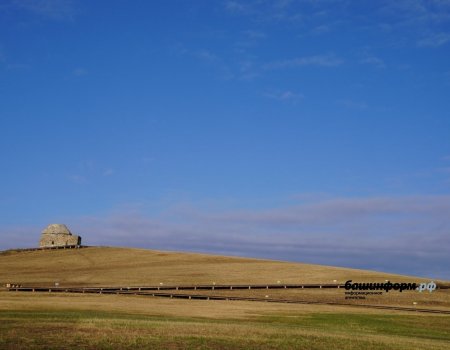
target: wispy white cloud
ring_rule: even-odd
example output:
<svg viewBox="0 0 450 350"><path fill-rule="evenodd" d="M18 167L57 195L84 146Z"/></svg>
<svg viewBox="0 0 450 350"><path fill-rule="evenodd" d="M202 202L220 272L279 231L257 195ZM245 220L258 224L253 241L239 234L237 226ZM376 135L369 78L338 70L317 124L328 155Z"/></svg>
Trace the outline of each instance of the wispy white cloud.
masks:
<svg viewBox="0 0 450 350"><path fill-rule="evenodd" d="M337 30L345 23L349 21L338 16L332 16L325 11L316 13L308 17L307 23L304 23L304 29L299 36L300 38L307 37L313 37L335 32Z"/></svg>
<svg viewBox="0 0 450 350"><path fill-rule="evenodd" d="M375 3L370 14L366 13L357 13L363 29L377 29L385 32L390 32L397 46L400 42L410 44L416 44L421 47L435 47L447 43L448 25L450 18L450 6L446 0L406 0L388 1L383 0ZM298 36L318 35L331 31L338 25L353 19L357 9L350 10L351 2L347 1L321 0L311 1L307 0L297 1L284 0L272 1L250 0L246 1L230 0L224 2L226 11L233 14L246 16L256 23L261 23L277 21L289 23L293 22L299 24L298 31ZM424 38L422 37L423 33L430 33Z"/></svg>
<svg viewBox="0 0 450 350"><path fill-rule="evenodd" d="M72 182L78 184L86 184L88 183L88 179L84 176L77 174L72 174L68 176L68 179Z"/></svg>
<svg viewBox="0 0 450 350"><path fill-rule="evenodd" d="M329 25L322 24L315 27L311 30L311 34L318 35L329 32L331 29Z"/></svg>
<svg viewBox="0 0 450 350"><path fill-rule="evenodd" d="M107 168L109 169L105 169L102 174L102 175L106 177L109 176L110 176L114 174L114 170L111 168Z"/></svg>
<svg viewBox="0 0 450 350"><path fill-rule="evenodd" d="M209 50L205 49L203 49L193 52L193 56L194 56L199 59L206 61L216 61L220 58L215 54L213 53Z"/></svg>
<svg viewBox="0 0 450 350"><path fill-rule="evenodd" d="M77 184L81 185L94 184L102 180L103 177L108 177L114 175L115 171L112 167L108 167L97 162L92 160L85 160L78 163L66 177L70 181Z"/></svg>
<svg viewBox="0 0 450 350"><path fill-rule="evenodd" d="M341 99L337 101L338 104L348 109L359 110L365 110L369 107L368 106L365 101L358 101L350 99Z"/></svg>
<svg viewBox="0 0 450 350"><path fill-rule="evenodd" d="M288 7L295 1L293 0L273 0L269 2L274 6L272 7L283 9Z"/></svg>
<svg viewBox="0 0 450 350"><path fill-rule="evenodd" d="M17 71L21 71L30 69L32 67L28 64L20 63L10 63L6 64L6 70Z"/></svg>
<svg viewBox="0 0 450 350"><path fill-rule="evenodd" d="M267 37L265 33L261 31L253 30L246 30L241 33L241 36L237 41L235 45L238 51L242 53L246 53L246 49L251 48L258 46L261 42L263 40Z"/></svg>
<svg viewBox="0 0 450 350"><path fill-rule="evenodd" d="M384 14L395 16L398 21L397 23L401 25L420 25L433 23L434 24L439 24L448 21L450 18L450 8L446 1L432 0L399 0L395 1L387 1L381 6L380 11Z"/></svg>
<svg viewBox="0 0 450 350"><path fill-rule="evenodd" d="M289 90L284 91L267 92L263 94L266 97L277 100L281 101L288 102L296 103L304 99L304 95L300 93L296 92L293 92Z"/></svg>
<svg viewBox="0 0 450 350"><path fill-rule="evenodd" d="M251 34L244 32L245 39L238 41L235 45L237 55L230 58L230 55L223 55L206 48L199 49L193 48L189 48L182 44L178 43L169 47L170 51L175 55L184 56L198 60L208 66L208 68L215 70L216 76L222 80L234 80L249 81L261 76L261 67L253 55L248 54L246 48L253 45L249 42L261 39L248 39L249 36L258 36L263 34L258 32L258 35L256 32Z"/></svg>
<svg viewBox="0 0 450 350"><path fill-rule="evenodd" d="M377 68L386 68L386 64L385 64L384 60L379 57L372 52L373 49L369 46L367 45L359 49L359 57L360 55L359 63L362 64L371 65Z"/></svg>
<svg viewBox="0 0 450 350"><path fill-rule="evenodd" d="M11 62L10 57L7 57L7 55L1 45L0 46L0 64L2 64L6 70L11 71L22 71L27 70L31 68L31 65L29 64L17 62Z"/></svg>
<svg viewBox="0 0 450 350"><path fill-rule="evenodd" d="M231 14L251 16L255 20L259 22L272 21L297 21L304 16L299 12L291 10L295 1L287 0L262 1L258 0L237 1L230 0L224 3L225 10Z"/></svg>
<svg viewBox="0 0 450 350"><path fill-rule="evenodd" d="M215 70L218 77L223 80L229 80L235 78L235 73L230 67L229 63L220 55L207 48L196 49L194 48L189 48L184 45L180 43L175 44L170 46L169 49L174 55L190 57L195 59L207 65L211 68Z"/></svg>
<svg viewBox="0 0 450 350"><path fill-rule="evenodd" d="M248 81L252 80L261 76L260 68L258 64L254 61L251 59L246 59L239 62L238 63L237 72L235 73L235 77L240 80Z"/></svg>
<svg viewBox="0 0 450 350"><path fill-rule="evenodd" d="M225 2L225 9L230 12L235 13L247 13L252 10L251 9L250 5L243 2L237 1L231 1L231 0Z"/></svg>
<svg viewBox="0 0 450 350"><path fill-rule="evenodd" d="M437 47L441 46L450 42L450 33L447 33L442 32L438 33L434 33L428 36L421 39L416 44L420 47Z"/></svg>
<svg viewBox="0 0 450 350"><path fill-rule="evenodd" d="M378 68L385 68L386 66L385 62L380 58L376 56L372 55L365 55L359 62L363 64L367 64L372 65Z"/></svg>
<svg viewBox="0 0 450 350"><path fill-rule="evenodd" d="M402 40L406 43L415 43L416 46L425 48L430 47L438 47L447 43L450 39L448 29L448 25L450 21L450 6L447 0L399 0L397 1L387 1L379 8L379 13L390 20L389 31L399 33L403 36Z"/></svg>
<svg viewBox="0 0 450 350"><path fill-rule="evenodd" d="M12 0L10 3L13 7L31 12L37 15L47 18L51 19L60 20L73 19L77 12L74 1L70 0Z"/></svg>
<svg viewBox="0 0 450 350"><path fill-rule="evenodd" d="M255 40L265 39L266 38L266 34L264 32L256 30L245 30L243 33L248 39Z"/></svg>
<svg viewBox="0 0 450 350"><path fill-rule="evenodd" d="M263 68L269 70L279 69L292 68L304 66L314 66L331 67L335 67L339 66L344 63L344 60L338 57L333 54L327 54L325 55L316 55L312 56L300 57L292 59L282 60L271 62L264 65Z"/></svg>

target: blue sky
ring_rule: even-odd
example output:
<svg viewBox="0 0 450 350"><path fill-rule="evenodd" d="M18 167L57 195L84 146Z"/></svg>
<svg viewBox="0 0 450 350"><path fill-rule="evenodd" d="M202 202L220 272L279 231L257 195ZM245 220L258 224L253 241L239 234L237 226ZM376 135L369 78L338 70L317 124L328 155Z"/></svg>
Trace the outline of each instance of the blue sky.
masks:
<svg viewBox="0 0 450 350"><path fill-rule="evenodd" d="M40 231L49 223L65 223L88 244L130 246L251 256L354 267L450 279L450 64L450 0L349 1L328 0L166 1L5 0L0 5L0 249L37 245Z"/></svg>

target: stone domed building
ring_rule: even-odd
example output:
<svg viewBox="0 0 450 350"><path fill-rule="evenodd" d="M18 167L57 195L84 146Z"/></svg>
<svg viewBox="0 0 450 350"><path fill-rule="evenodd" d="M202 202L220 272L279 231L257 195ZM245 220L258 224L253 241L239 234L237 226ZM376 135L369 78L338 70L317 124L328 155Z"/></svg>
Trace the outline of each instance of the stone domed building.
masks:
<svg viewBox="0 0 450 350"><path fill-rule="evenodd" d="M81 246L81 236L73 235L65 224L49 224L42 232L40 243L41 248L53 247L76 246Z"/></svg>

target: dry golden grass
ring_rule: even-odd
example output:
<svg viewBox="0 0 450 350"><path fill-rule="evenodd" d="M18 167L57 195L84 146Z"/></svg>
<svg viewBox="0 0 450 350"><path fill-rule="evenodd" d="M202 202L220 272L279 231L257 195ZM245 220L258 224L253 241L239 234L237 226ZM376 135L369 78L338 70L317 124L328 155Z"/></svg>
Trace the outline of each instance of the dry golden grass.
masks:
<svg viewBox="0 0 450 350"><path fill-rule="evenodd" d="M424 308L431 308L443 310L450 310L450 289L437 290L432 293L419 293L416 291L404 291L401 293L396 291L384 292L380 295L369 295L363 300L345 299L346 294L344 287L339 289L271 289L267 290L263 289L243 290L200 290L192 291L190 290L170 291L170 293L179 294L195 294L237 297L284 299L313 302L358 304L396 306Z"/></svg>
<svg viewBox="0 0 450 350"><path fill-rule="evenodd" d="M169 299L144 296L124 295L106 295L92 294L38 293L10 292L2 291L0 295L0 311L13 310L21 310L40 311L45 310L88 311L109 311L154 316L189 317L195 317L217 319L247 319L253 317L276 315L296 315L314 313L324 313L347 312L358 314L386 314L386 311L376 309L362 309L346 306L311 305L237 301L228 301ZM398 314L411 315L411 312L397 311L387 311L391 314Z"/></svg>
<svg viewBox="0 0 450 350"><path fill-rule="evenodd" d="M260 302L171 300L137 296L109 295L83 295L0 292L0 348L5 349L200 349L348 349L352 350L361 349L446 349L450 344L450 317L446 315L423 315L395 311L365 310L343 307L273 304Z"/></svg>
<svg viewBox="0 0 450 350"><path fill-rule="evenodd" d="M88 285L92 286L158 285L162 283L167 285L221 284L273 284L279 282L284 283L332 283L335 279L339 284L351 279L355 281L383 281L387 279L394 281L418 281L423 279L371 271L268 260L218 256L202 254L167 252L139 249L91 247L77 250L54 250L23 252L0 254L0 283L15 282L25 284L52 284L56 281L65 286Z"/></svg>

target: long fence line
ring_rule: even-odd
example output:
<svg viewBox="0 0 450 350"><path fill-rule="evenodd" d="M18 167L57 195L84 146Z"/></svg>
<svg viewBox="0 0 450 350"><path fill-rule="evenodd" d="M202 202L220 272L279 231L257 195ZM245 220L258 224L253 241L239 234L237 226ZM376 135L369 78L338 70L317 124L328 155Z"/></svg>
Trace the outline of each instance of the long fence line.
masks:
<svg viewBox="0 0 450 350"><path fill-rule="evenodd" d="M47 247L27 248L21 248L5 250L4 251L0 251L0 253L17 252L39 251L46 250L57 250L74 249L78 249L91 247L92 246L80 245L67 245L63 246L51 246Z"/></svg>
<svg viewBox="0 0 450 350"><path fill-rule="evenodd" d="M326 305L335 306L346 306L370 308L389 310L442 314L450 314L450 310L429 309L409 307L366 304L356 304L332 302L322 302L286 299L244 297L217 295L187 294L153 292L162 289L150 289L153 288L165 288L163 287L87 287L75 288L53 287L34 287L30 286L26 287L8 287L9 291L23 292L72 293L109 294L134 295L171 298L195 300L218 300L247 301L268 302L277 303L300 304ZM251 285L246 288L242 285L226 286L227 285L215 286L197 286L195 287L215 287L210 290L219 289L234 289L253 289L271 289L271 286L276 286L276 289L288 287L293 288L323 288L324 285L313 285L285 285L280 287L279 285ZM191 289L196 286L177 286L179 287L171 287L171 290L182 290L181 288L196 290L198 289ZM335 285L327 288L339 288L344 285Z"/></svg>
<svg viewBox="0 0 450 350"><path fill-rule="evenodd" d="M284 284L279 283L275 284L218 284L196 285L172 285L146 286L107 286L85 287L33 286L23 286L19 284L7 284L7 288L8 288L18 291L29 291L30 288L33 291L64 291L76 289L80 289L86 291L92 290L97 291L150 291L173 290L236 290L269 289L329 289L344 288L346 285L337 283L329 284L307 284L303 283L299 284ZM440 289L449 289L450 285L443 285L439 284L436 286Z"/></svg>
<svg viewBox="0 0 450 350"><path fill-rule="evenodd" d="M19 284L10 284L6 287L14 291L32 291L39 292L43 291L56 292L61 292L75 290L99 292L132 291L150 291L173 290L241 290L264 289L301 289L314 288L318 289L335 288L343 288L344 284L264 284L242 285L238 284L228 285L217 284L207 285L185 285L173 286L169 285L151 286L139 286L115 287L111 286L89 287L61 287L57 286L53 287L45 286L23 286Z"/></svg>

